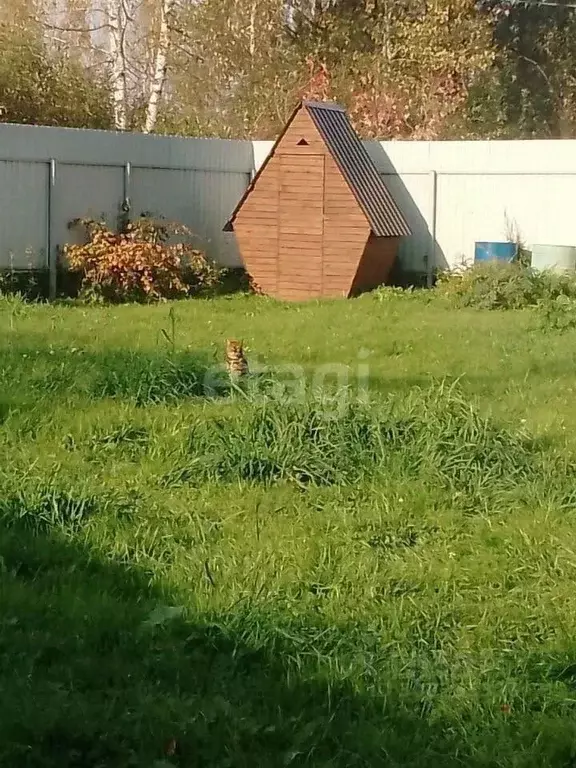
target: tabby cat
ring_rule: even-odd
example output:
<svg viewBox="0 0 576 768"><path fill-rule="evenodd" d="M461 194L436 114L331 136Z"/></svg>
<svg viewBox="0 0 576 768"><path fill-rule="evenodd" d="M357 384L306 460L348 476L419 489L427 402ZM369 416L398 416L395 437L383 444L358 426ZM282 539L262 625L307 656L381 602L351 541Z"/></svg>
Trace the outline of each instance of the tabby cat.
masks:
<svg viewBox="0 0 576 768"><path fill-rule="evenodd" d="M248 363L244 354L242 341L226 339L226 365L229 376L233 379L239 379L247 375L249 371Z"/></svg>

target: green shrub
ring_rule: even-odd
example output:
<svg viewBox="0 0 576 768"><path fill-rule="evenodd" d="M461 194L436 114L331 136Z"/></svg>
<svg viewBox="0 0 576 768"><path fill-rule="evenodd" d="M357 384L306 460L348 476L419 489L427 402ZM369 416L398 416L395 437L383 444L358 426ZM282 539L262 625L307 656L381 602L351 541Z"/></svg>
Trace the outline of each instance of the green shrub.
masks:
<svg viewBox="0 0 576 768"><path fill-rule="evenodd" d="M496 262L484 264L477 264L464 270L455 270L441 275L435 288L436 294L448 299L452 305L463 307L475 307L483 309L519 309L547 305L561 297L576 298L576 276L555 273L548 271L537 272L519 263L504 264Z"/></svg>
<svg viewBox="0 0 576 768"><path fill-rule="evenodd" d="M405 289L405 288L398 286L382 285L370 292L370 296L374 299L380 302L388 302L399 297L405 298L412 297L413 293L413 289L410 287Z"/></svg>
<svg viewBox="0 0 576 768"><path fill-rule="evenodd" d="M540 313L540 321L541 329L545 331L553 331L564 332L576 328L576 298L570 295L559 295L552 299L544 299L539 302L538 306Z"/></svg>

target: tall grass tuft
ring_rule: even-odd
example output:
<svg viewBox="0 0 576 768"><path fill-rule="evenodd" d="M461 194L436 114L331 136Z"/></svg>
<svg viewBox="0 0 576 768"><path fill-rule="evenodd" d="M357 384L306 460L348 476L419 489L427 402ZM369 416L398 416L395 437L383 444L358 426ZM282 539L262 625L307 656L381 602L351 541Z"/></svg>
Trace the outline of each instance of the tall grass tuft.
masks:
<svg viewBox="0 0 576 768"><path fill-rule="evenodd" d="M92 387L92 396L96 398L110 397L130 400L139 406L158 403L174 403L185 398L223 394L226 390L225 377L210 373L211 390L207 390L205 384L209 361L184 353L176 353L168 355L120 354L115 352L102 368Z"/></svg>
<svg viewBox="0 0 576 768"><path fill-rule="evenodd" d="M442 384L429 390L414 390L405 397L392 396L376 407L353 402L344 410L335 413L318 400L292 405L269 399L252 405L228 418L196 423L191 432L189 443L190 465L177 471L191 480L259 483L294 482L301 486L350 485L365 477L403 475L469 494L492 488L514 488L534 475L542 464L542 449L524 433L501 427L482 415L457 387Z"/></svg>
<svg viewBox="0 0 576 768"><path fill-rule="evenodd" d="M20 525L29 530L40 532L45 532L53 528L64 527L75 529L81 526L92 516L100 511L101 505L97 497L90 495L76 495L70 491L48 488L39 488L32 492L22 491L16 491L0 500L0 521L6 526Z"/></svg>
<svg viewBox="0 0 576 768"><path fill-rule="evenodd" d="M117 519L128 520L132 515L136 501L136 497L103 490L100 494L75 489L52 481L47 481L40 478L33 479L20 478L20 488L14 478L4 487L0 501L0 525L5 528L16 527L36 534L47 533L52 530L65 530L71 533L85 526L95 517L111 514Z"/></svg>

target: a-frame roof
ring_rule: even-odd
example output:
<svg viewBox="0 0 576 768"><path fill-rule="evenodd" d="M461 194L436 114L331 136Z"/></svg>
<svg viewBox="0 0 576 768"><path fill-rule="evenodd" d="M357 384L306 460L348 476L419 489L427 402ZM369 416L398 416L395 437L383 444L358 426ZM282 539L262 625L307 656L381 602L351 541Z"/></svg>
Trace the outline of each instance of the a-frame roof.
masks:
<svg viewBox="0 0 576 768"><path fill-rule="evenodd" d="M271 151L245 191L225 227L225 231L232 231L235 217L249 195L296 115L302 108L306 109L352 191L375 236L393 237L410 235L411 231L402 214L384 183L366 149L354 130L343 107L332 103L322 102L303 101L294 111L284 129L276 141Z"/></svg>

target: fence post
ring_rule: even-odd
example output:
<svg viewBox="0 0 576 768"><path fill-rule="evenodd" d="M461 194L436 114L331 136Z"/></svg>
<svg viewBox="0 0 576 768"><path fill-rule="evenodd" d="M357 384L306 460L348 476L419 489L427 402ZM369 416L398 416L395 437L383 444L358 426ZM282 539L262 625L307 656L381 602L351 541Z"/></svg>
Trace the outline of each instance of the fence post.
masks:
<svg viewBox="0 0 576 768"><path fill-rule="evenodd" d="M48 203L47 220L48 218L47 235L47 255L49 275L48 296L51 301L55 299L57 294L57 282L58 256L54 241L54 221L55 199L56 169L56 160L52 158L49 162Z"/></svg>
<svg viewBox="0 0 576 768"><path fill-rule="evenodd" d="M131 162L126 162L124 166L123 185L123 200L121 208L123 214L127 217L131 209L131 202L130 198L131 190Z"/></svg>
<svg viewBox="0 0 576 768"><path fill-rule="evenodd" d="M431 210L430 233L430 252L427 261L426 277L427 283L427 287L431 288L433 284L433 271L435 266L436 256L437 217L437 170L430 171L431 183Z"/></svg>

